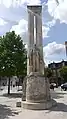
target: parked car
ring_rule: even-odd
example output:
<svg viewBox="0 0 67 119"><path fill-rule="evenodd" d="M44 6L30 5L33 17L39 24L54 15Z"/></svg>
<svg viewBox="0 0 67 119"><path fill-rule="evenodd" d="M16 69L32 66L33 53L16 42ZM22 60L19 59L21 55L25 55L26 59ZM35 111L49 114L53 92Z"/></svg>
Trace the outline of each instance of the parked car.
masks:
<svg viewBox="0 0 67 119"><path fill-rule="evenodd" d="M65 83L61 85L61 91L62 89L66 91L67 89L67 83Z"/></svg>
<svg viewBox="0 0 67 119"><path fill-rule="evenodd" d="M52 83L49 85L53 85L55 89L57 87L56 83Z"/></svg>

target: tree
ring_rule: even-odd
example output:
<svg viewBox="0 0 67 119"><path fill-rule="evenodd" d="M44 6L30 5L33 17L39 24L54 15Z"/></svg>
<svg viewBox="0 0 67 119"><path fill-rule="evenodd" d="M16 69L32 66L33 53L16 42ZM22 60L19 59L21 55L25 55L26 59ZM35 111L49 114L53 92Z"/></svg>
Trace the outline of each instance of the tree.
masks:
<svg viewBox="0 0 67 119"><path fill-rule="evenodd" d="M64 82L67 82L67 66L65 66L61 68L59 72L60 72L61 77L64 78Z"/></svg>
<svg viewBox="0 0 67 119"><path fill-rule="evenodd" d="M10 77L12 76L16 76L14 75L18 76L22 76L26 75L27 61L27 55L25 47L25 43L24 45L23 42L20 36L15 34L15 32L13 31L11 32L7 32L6 35L5 35L2 37L0 37L0 74L1 76L5 76L9 77L8 86L8 94L10 94Z"/></svg>
<svg viewBox="0 0 67 119"><path fill-rule="evenodd" d="M50 68L45 68L44 71L44 75L49 78L53 75L53 74Z"/></svg>

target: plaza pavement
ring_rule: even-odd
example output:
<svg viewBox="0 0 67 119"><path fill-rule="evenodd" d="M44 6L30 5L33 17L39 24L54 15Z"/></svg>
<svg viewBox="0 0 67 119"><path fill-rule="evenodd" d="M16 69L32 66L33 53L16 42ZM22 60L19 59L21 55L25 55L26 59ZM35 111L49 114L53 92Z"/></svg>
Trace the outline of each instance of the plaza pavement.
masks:
<svg viewBox="0 0 67 119"><path fill-rule="evenodd" d="M41 111L28 110L20 108L18 108L16 107L16 103L19 99L20 100L22 99L18 96L15 97L14 95L11 95L11 97L6 96L8 95L2 95L6 92L8 91L5 89L2 91L0 91L0 119L67 119L67 92L65 91L61 91L59 87L58 89L54 89L56 90L54 91L51 90L51 94L53 98L57 101L57 106L54 107L48 110L39 110ZM18 93L16 90L16 88L12 90L14 90L15 91L11 93L17 93L19 94L20 93L22 92L20 92Z"/></svg>

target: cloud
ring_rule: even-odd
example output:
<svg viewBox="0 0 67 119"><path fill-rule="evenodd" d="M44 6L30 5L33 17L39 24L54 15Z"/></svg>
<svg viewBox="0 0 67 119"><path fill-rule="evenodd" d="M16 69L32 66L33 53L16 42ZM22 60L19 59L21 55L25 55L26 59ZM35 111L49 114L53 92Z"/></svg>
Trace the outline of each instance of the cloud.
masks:
<svg viewBox="0 0 67 119"><path fill-rule="evenodd" d="M48 0L48 4L47 2L48 8L48 12L49 12L51 16L53 16L56 8L57 8L57 4L55 0Z"/></svg>
<svg viewBox="0 0 67 119"><path fill-rule="evenodd" d="M57 63L63 61L61 60L54 60L52 61L45 58L44 61L47 67L48 65L49 64L54 62Z"/></svg>
<svg viewBox="0 0 67 119"><path fill-rule="evenodd" d="M20 35L26 32L27 32L27 26L28 22L25 20L23 19L19 21L18 25L16 25L12 26L11 30L9 31L15 31L17 33L15 34L20 34Z"/></svg>
<svg viewBox="0 0 67 119"><path fill-rule="evenodd" d="M27 36L28 35L27 30L28 24L27 26L28 22L27 24L28 20L27 7L26 5L29 4L29 5L33 4L31 5L41 4L41 1L39 0L33 1L35 0L7 0L7 4L5 0L0 0L0 17L2 18L10 24L13 23L11 30L9 27L9 31L15 30L16 33L21 35L25 41L26 43L27 41L26 40L28 39ZM47 33L49 29L48 27L44 26L43 27L43 38L46 37L47 37ZM7 26L6 28L6 33L7 31Z"/></svg>
<svg viewBox="0 0 67 119"><path fill-rule="evenodd" d="M2 26L6 24L8 23L6 22L2 19L0 17L0 26Z"/></svg>
<svg viewBox="0 0 67 119"><path fill-rule="evenodd" d="M57 63L63 61L61 60L52 60L54 61L47 59L49 58L44 58L45 66L49 66L47 65L54 62Z"/></svg>
<svg viewBox="0 0 67 119"><path fill-rule="evenodd" d="M51 42L53 43L50 43L46 46L43 48L44 56L45 57L47 58L49 55L53 55L58 54L58 55L64 53L65 51L65 46L62 44L58 44L55 42Z"/></svg>
<svg viewBox="0 0 67 119"><path fill-rule="evenodd" d="M33 1L35 0L7 0L7 2L4 0L0 0L0 4L6 5L4 6L8 8L12 6L14 7L18 7L23 5L24 4L34 5L41 4L41 1L39 0Z"/></svg>
<svg viewBox="0 0 67 119"><path fill-rule="evenodd" d="M63 58L64 60L65 54L65 45L61 44L57 44L56 42L51 42L53 43L50 43L44 47L43 46L43 51L44 61L47 67L49 65L47 64L54 62L52 61L56 62L60 62ZM66 59L66 58L65 57L65 59Z"/></svg>
<svg viewBox="0 0 67 119"><path fill-rule="evenodd" d="M16 22L22 19L28 20L27 19L27 4L34 4L35 5L41 3L41 1L39 0L33 1L35 0L7 0L7 2L4 0L0 0L0 17L4 18L4 19L14 22L12 21ZM18 2L19 2L19 3L18 4Z"/></svg>
<svg viewBox="0 0 67 119"><path fill-rule="evenodd" d="M43 26L42 27L42 31L43 39L46 37L49 37L48 34L49 29L50 31L49 27Z"/></svg>
<svg viewBox="0 0 67 119"><path fill-rule="evenodd" d="M19 21L18 25L16 25L12 26L11 30L9 31L15 31L15 33L20 35L23 39L26 44L28 43L28 21L24 19L23 19ZM43 38L48 37L49 37L47 34L49 30L49 27L43 26L42 27L42 31L43 35L42 33Z"/></svg>
<svg viewBox="0 0 67 119"><path fill-rule="evenodd" d="M49 60L45 58L44 57L45 66L49 66L48 65L50 62L50 60Z"/></svg>
<svg viewBox="0 0 67 119"><path fill-rule="evenodd" d="M48 11L50 15L54 17L54 19L59 19L61 23L63 22L67 24L67 0L59 0L58 1L58 5L56 1L58 0L56 0L48 0Z"/></svg>
<svg viewBox="0 0 67 119"><path fill-rule="evenodd" d="M55 19L52 20L47 22L46 25L50 28L55 25L56 21Z"/></svg>
<svg viewBox="0 0 67 119"><path fill-rule="evenodd" d="M47 22L42 26L43 38L43 39L46 38L50 37L48 34L48 33L50 30L50 28L54 26L56 22L57 21L53 19L53 20Z"/></svg>
<svg viewBox="0 0 67 119"><path fill-rule="evenodd" d="M6 0L0 0L0 17L4 19L4 20L10 24L13 24L11 30L9 26L9 31L15 30L16 33L21 35L25 41L26 43L28 33L27 32L27 26L28 18L27 9L26 5L28 4L32 5L30 4L35 5L33 4L37 5L35 4L41 4L41 0L35 0L37 1L31 0L7 0L7 2L4 1ZM50 18L49 17L49 22L45 23L45 21L43 21L44 24L42 26L42 32L43 30L42 36L43 34L43 39L47 37L49 37L48 34L49 31L52 26L53 26L54 22L52 19L52 22ZM8 31L6 26L6 33ZM45 8L45 4L44 3L44 7L43 10ZM47 7L46 8L47 10Z"/></svg>
<svg viewBox="0 0 67 119"><path fill-rule="evenodd" d="M13 25L11 29L9 30L11 31L15 31L16 34L19 34L26 45L28 44L28 21L24 19L23 19L19 21L18 25Z"/></svg>
<svg viewBox="0 0 67 119"><path fill-rule="evenodd" d="M32 5L36 5L41 4L41 0L36 0L36 2L33 0L26 0L27 2L27 4Z"/></svg>

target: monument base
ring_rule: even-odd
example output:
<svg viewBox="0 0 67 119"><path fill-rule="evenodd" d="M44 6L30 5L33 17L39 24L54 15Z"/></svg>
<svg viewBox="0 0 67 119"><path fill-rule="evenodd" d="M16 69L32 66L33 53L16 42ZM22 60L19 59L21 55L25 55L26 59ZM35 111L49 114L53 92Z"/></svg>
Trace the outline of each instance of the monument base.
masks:
<svg viewBox="0 0 67 119"><path fill-rule="evenodd" d="M32 110L45 110L49 109L54 106L56 106L56 104L57 104L55 100L51 99L51 100L43 102L44 103L39 102L41 103L33 103L25 101L22 101L22 108Z"/></svg>
<svg viewBox="0 0 67 119"><path fill-rule="evenodd" d="M43 75L38 72L33 72L27 77L26 86L26 90L23 92L26 92L26 98L25 95L23 95L22 106L24 109L39 110L47 109L51 108L51 107L56 105L56 101L55 101L52 99L51 98L50 91L49 80L43 76ZM24 98L25 96L25 100L24 102Z"/></svg>

